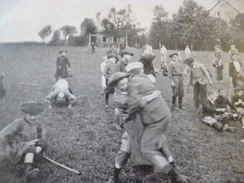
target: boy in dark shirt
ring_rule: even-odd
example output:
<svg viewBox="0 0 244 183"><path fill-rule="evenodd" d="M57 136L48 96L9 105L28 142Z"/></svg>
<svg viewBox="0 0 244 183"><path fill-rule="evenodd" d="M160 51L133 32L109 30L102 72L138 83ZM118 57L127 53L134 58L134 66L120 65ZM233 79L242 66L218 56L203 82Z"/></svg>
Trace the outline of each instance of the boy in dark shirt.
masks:
<svg viewBox="0 0 244 183"><path fill-rule="evenodd" d="M217 105L216 100L218 96L216 92L214 92L210 91L209 93L208 91L208 98L203 101L202 104L202 121L207 124L216 129L216 130L221 132L222 131L235 132L236 130L237 129L233 127L229 127L226 123L224 126L220 123L225 122L226 122L226 118L225 111L226 113L226 108L224 107L219 108ZM219 115L218 115L219 113L223 113Z"/></svg>
<svg viewBox="0 0 244 183"><path fill-rule="evenodd" d="M229 100L226 96L226 92L223 88L219 88L219 94L216 100L217 109L218 108L226 108L227 110L226 112L229 118L234 118L238 116L238 114L233 114L232 112L236 112L237 113L237 109L236 108ZM223 112L218 112L215 114L219 115L223 114ZM229 107L230 109L230 110L228 109Z"/></svg>

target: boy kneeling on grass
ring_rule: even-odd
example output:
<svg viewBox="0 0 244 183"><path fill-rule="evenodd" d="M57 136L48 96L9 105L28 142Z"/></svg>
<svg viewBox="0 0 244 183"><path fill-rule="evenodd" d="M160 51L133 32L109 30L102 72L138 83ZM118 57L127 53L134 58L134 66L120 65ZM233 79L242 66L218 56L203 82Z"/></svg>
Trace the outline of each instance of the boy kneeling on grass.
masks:
<svg viewBox="0 0 244 183"><path fill-rule="evenodd" d="M34 101L30 101L25 103L21 105L21 110L26 114L24 118L18 119L7 125L0 133L0 159L9 159L12 164L16 164L22 162L24 159L25 168L26 168L24 177L27 181L35 178L39 172L39 169L32 167L34 161L34 157L42 152L46 149L47 145L46 141L42 139L42 129L40 124L37 120L37 114L44 110L44 105L38 102Z"/></svg>
<svg viewBox="0 0 244 183"><path fill-rule="evenodd" d="M207 124L214 128L218 131L220 132L225 131L232 132L236 132L236 128L232 127L229 127L226 123L228 120L228 116L226 112L227 110L227 108L223 106L221 106L221 108L217 106L216 100L218 97L217 93L209 90L207 99L203 100L202 105L202 121ZM224 123L224 128L223 126Z"/></svg>
<svg viewBox="0 0 244 183"><path fill-rule="evenodd" d="M241 115L239 116L242 128L244 129L244 97L242 88L240 86L236 86L234 90L235 92L234 96L232 98L232 104L236 107L238 112Z"/></svg>

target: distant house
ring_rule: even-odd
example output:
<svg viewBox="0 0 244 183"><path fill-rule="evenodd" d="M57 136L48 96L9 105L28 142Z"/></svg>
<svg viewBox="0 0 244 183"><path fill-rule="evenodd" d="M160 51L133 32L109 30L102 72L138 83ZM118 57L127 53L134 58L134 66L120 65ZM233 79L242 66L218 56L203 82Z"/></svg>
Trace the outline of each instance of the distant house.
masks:
<svg viewBox="0 0 244 183"><path fill-rule="evenodd" d="M235 18L237 14L242 13L244 13L244 0L219 0L217 4L215 4L209 11L211 16L218 17L225 20L225 21L229 21Z"/></svg>
<svg viewBox="0 0 244 183"><path fill-rule="evenodd" d="M101 32L99 31L97 32L96 33L91 35L91 41L95 41L96 43L96 45L101 46L107 47L112 45L113 44L117 45L119 40L118 39L117 37L112 37L108 36L101 31Z"/></svg>

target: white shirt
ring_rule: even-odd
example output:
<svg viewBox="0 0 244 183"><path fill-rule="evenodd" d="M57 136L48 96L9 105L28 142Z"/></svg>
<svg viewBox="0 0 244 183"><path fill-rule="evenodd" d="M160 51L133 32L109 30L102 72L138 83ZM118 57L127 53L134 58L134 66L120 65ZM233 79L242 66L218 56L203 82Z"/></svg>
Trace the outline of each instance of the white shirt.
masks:
<svg viewBox="0 0 244 183"><path fill-rule="evenodd" d="M239 62L237 61L233 61L233 63L235 67L237 72L240 72L241 67Z"/></svg>
<svg viewBox="0 0 244 183"><path fill-rule="evenodd" d="M69 86L67 80L66 80L62 78L61 78L56 82L55 87L59 88L62 92L63 91L68 88L69 88Z"/></svg>
<svg viewBox="0 0 244 183"><path fill-rule="evenodd" d="M161 50L161 54L166 54L167 53L167 49L164 47L162 47Z"/></svg>

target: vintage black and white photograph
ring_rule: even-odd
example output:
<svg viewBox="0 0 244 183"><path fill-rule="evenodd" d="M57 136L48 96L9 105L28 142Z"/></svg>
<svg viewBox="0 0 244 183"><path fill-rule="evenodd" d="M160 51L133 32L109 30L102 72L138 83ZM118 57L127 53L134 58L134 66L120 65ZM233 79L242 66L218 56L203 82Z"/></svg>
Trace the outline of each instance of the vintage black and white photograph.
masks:
<svg viewBox="0 0 244 183"><path fill-rule="evenodd" d="M0 0L0 183L244 183L244 0L71 0Z"/></svg>

